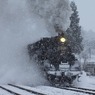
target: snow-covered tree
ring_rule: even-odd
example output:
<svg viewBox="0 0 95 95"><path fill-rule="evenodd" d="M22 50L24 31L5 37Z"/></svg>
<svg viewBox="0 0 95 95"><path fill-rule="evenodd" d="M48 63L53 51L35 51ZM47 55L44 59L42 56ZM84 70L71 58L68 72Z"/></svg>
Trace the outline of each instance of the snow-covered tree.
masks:
<svg viewBox="0 0 95 95"><path fill-rule="evenodd" d="M79 25L79 21L80 19L78 14L77 7L74 1L72 1L70 5L72 10L72 13L70 19L71 21L70 26L67 30L67 32L70 43L71 49L72 47L72 52L76 53L80 53L83 49L82 40L83 39L81 33L81 26Z"/></svg>

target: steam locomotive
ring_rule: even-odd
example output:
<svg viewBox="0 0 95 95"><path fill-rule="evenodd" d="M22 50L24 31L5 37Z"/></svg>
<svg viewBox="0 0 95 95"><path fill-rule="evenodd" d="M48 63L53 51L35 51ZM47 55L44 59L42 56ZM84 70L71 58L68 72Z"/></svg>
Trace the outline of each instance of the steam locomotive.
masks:
<svg viewBox="0 0 95 95"><path fill-rule="evenodd" d="M32 44L30 44L27 46L28 52L30 59L35 59L35 60L42 68L42 69L45 73L46 77L52 85L71 85L73 82L73 80L77 79L80 72L79 68L73 68L73 71L72 68L75 64L76 59L74 54L72 52L68 41L66 35L65 37L64 33L62 33L57 36L49 38L47 37L48 38L43 38L40 40Z"/></svg>

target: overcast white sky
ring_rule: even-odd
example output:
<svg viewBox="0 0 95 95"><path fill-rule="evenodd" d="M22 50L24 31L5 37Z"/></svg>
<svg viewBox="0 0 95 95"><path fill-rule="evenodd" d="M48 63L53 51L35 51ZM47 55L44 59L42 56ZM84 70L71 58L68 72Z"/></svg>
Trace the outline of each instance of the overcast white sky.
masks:
<svg viewBox="0 0 95 95"><path fill-rule="evenodd" d="M80 21L80 25L86 30L91 30L95 31L95 0L69 0L71 1L75 1L79 12Z"/></svg>

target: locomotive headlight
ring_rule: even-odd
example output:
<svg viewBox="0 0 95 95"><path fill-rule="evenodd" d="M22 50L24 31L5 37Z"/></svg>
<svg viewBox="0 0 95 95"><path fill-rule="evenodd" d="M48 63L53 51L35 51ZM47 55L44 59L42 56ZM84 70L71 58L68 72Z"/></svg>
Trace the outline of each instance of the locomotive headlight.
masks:
<svg viewBox="0 0 95 95"><path fill-rule="evenodd" d="M66 40L63 36L61 39L60 37L60 40L63 44Z"/></svg>

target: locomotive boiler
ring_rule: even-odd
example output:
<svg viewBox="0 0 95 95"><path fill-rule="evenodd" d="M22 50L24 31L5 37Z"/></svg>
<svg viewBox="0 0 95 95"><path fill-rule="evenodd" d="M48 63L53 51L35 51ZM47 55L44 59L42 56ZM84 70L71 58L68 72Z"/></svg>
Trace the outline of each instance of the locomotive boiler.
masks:
<svg viewBox="0 0 95 95"><path fill-rule="evenodd" d="M36 42L28 45L27 48L28 48L28 52L30 59L35 59L35 60L39 65L40 66L41 66L43 71L45 72L47 78L51 84L56 85L56 84L60 85L62 85L60 84L65 85L65 83L70 85L71 83L72 85L73 79L74 81L77 77L79 73L79 69L77 69L74 73L74 69L72 72L71 68L75 63L75 61L76 59L74 54L72 53L69 42L67 38L64 34L65 33L62 33L57 36L48 38L47 36L47 38L43 38ZM66 67L65 69L63 68Z"/></svg>

